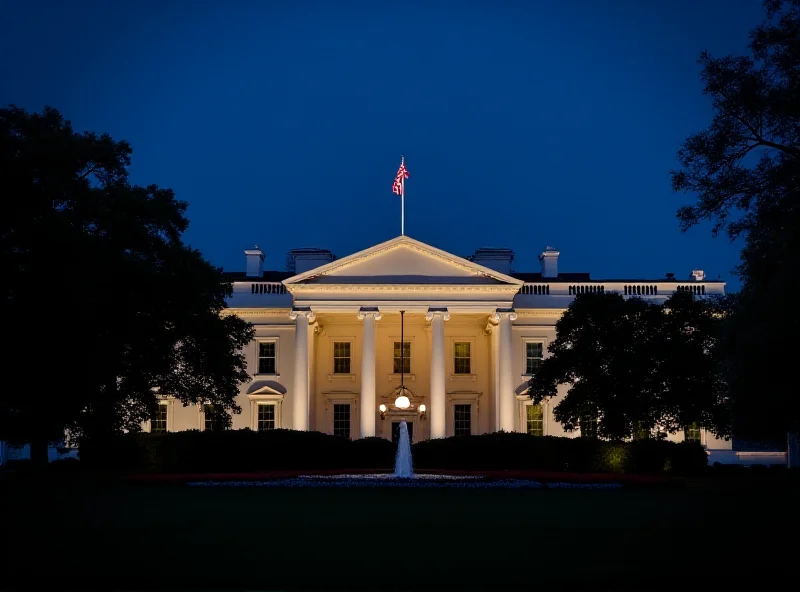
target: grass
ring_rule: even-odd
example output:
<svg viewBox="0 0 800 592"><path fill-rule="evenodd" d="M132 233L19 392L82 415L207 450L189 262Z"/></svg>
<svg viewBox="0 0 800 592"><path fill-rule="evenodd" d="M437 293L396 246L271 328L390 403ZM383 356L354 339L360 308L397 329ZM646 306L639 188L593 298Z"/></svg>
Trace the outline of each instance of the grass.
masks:
<svg viewBox="0 0 800 592"><path fill-rule="evenodd" d="M50 583L63 587L97 585L106 588L143 588L374 589L540 587L637 589L676 588L776 580L792 566L793 547L785 542L800 524L797 514L798 478L730 476L711 480L695 480L675 488L635 488L606 491L566 490L281 490L261 488L191 488L178 485L139 485L79 476L49 476L44 480L6 475L0 482L4 499L3 538L10 543L4 554L5 582Z"/></svg>

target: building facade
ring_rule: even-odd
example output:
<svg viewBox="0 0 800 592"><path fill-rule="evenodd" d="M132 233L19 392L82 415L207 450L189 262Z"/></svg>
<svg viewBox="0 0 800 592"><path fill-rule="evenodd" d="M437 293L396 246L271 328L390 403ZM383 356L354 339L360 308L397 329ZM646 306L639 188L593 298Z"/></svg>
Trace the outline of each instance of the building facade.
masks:
<svg viewBox="0 0 800 592"><path fill-rule="evenodd" d="M555 336L555 324L576 295L589 292L615 292L660 303L680 289L700 295L724 294L725 282L707 280L702 271L694 271L689 279L680 281L670 276L656 280L595 280L586 273L561 273L558 268L559 251L548 247L540 256L541 270L534 273L512 272L513 252L508 249L479 249L471 258L460 258L404 235L341 259L322 249L298 249L290 252L286 272L263 271L264 252L257 248L246 251L246 272L227 274L234 287L225 314L235 314L253 324L256 336L245 352L250 379L237 398L243 413L232 416L232 428L314 430L351 438L378 437L393 439L400 421L406 421L413 440L492 432L499 430L574 437L580 433L566 433L551 414L559 398L534 407L525 391ZM201 406L187 406L165 398L156 416L143 427L151 432L214 428L213 415ZM731 444L697 429L670 437L699 439L711 452L730 450ZM407 395L408 405L397 396Z"/></svg>

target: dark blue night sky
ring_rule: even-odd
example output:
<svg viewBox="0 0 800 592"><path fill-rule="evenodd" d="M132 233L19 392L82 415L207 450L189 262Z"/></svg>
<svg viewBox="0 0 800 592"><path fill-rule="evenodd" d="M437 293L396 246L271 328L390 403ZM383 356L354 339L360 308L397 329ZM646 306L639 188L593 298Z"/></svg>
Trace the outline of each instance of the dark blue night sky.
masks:
<svg viewBox="0 0 800 592"><path fill-rule="evenodd" d="M190 204L188 240L216 264L233 271L245 268L242 250L258 242L267 252L267 268L283 270L286 250L296 247L327 247L340 257L400 234L400 204L390 187L403 151L411 176L406 187L406 233L463 257L484 245L513 247L517 271L538 271L537 254L548 244L561 249L561 271L590 271L593 277L661 277L668 271L683 279L696 266L738 284L729 272L738 260L738 247L723 237L712 239L708 225L681 235L674 213L687 198L671 192L668 173L681 140L710 122L710 105L701 92L696 59L703 48L719 54L745 52L748 31L764 17L760 0L597 0L327 2L275 1L265 2L112 2L4 0L0 25L0 102L39 111L47 103L61 110L76 128L105 132L133 144L133 181L171 187Z"/></svg>

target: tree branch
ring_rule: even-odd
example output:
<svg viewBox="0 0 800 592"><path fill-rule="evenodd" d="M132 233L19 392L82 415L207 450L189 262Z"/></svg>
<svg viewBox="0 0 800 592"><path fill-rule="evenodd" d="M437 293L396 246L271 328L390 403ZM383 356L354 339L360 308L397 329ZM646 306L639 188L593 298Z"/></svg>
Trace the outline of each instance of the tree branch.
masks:
<svg viewBox="0 0 800 592"><path fill-rule="evenodd" d="M783 145L764 139L757 129L738 114L732 114L733 117L741 123L753 134L754 138L742 138L750 141L754 141L759 145L766 146L780 151L795 157L800 156L800 149Z"/></svg>
<svg viewBox="0 0 800 592"><path fill-rule="evenodd" d="M78 178L78 180L82 180L95 171L99 168L96 164L95 166L93 166L82 175Z"/></svg>

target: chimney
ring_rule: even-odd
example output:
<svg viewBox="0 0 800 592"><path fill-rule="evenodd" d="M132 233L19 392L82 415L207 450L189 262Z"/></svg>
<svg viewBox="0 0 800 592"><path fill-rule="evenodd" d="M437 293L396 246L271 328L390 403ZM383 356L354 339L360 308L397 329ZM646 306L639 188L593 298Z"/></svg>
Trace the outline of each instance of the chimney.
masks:
<svg viewBox="0 0 800 592"><path fill-rule="evenodd" d="M514 258L514 252L508 248L483 247L476 250L472 256L468 258L471 261L504 274L511 274L511 264Z"/></svg>
<svg viewBox="0 0 800 592"><path fill-rule="evenodd" d="M543 278L556 278L558 275L558 259L560 252L551 246L547 246L544 252L540 254L539 259L541 266L541 274Z"/></svg>
<svg viewBox="0 0 800 592"><path fill-rule="evenodd" d="M692 270L691 277L696 281L704 281L705 277L705 272L702 270Z"/></svg>
<svg viewBox="0 0 800 592"><path fill-rule="evenodd" d="M316 248L299 248L290 250L287 255L286 270L291 273L298 274L306 272L331 262L336 259L335 255L329 250Z"/></svg>
<svg viewBox="0 0 800 592"><path fill-rule="evenodd" d="M248 249L244 251L246 258L246 277L262 277L263 273L263 263L265 256L262 250L261 250L257 244L254 249Z"/></svg>

